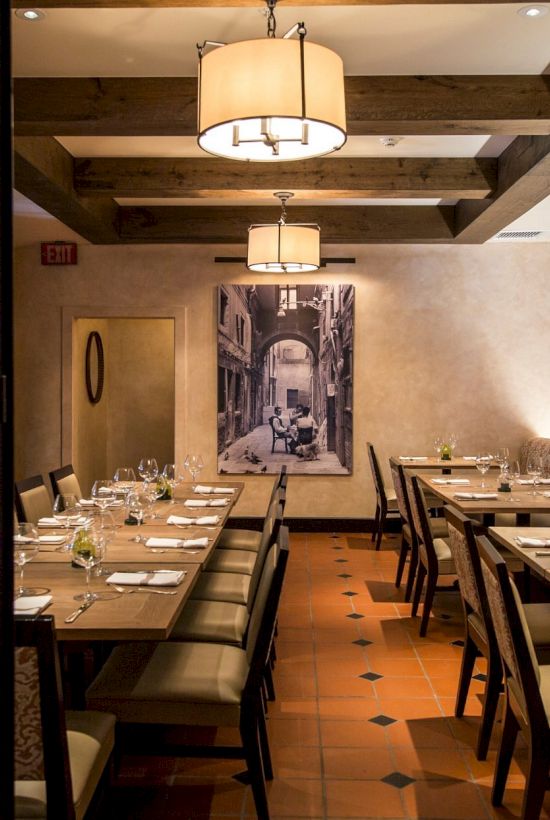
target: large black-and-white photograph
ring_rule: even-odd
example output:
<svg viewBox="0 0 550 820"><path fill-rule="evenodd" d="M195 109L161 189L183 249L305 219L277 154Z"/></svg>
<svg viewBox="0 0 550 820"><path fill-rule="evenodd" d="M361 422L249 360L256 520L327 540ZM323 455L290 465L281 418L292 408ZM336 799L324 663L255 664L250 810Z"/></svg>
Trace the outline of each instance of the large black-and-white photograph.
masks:
<svg viewBox="0 0 550 820"><path fill-rule="evenodd" d="M353 407L353 337L354 287L349 285L285 285L223 285L218 288L218 437L218 470L219 474L258 473L277 473L284 462L294 474L350 475L352 468Z"/></svg>

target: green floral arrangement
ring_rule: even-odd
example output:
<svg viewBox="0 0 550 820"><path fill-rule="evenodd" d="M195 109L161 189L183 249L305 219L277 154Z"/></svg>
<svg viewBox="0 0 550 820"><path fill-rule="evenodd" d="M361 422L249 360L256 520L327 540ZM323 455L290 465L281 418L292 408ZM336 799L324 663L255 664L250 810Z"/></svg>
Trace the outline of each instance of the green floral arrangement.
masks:
<svg viewBox="0 0 550 820"><path fill-rule="evenodd" d="M172 499L173 495L171 486L168 480L164 476L160 475L157 479L157 483L156 487L157 493L157 500L162 501L168 501Z"/></svg>

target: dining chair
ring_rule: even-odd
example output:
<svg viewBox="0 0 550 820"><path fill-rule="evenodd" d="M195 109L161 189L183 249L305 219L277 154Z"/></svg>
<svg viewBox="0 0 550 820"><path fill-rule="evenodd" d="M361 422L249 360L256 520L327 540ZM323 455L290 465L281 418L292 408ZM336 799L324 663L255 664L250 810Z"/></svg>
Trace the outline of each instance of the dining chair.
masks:
<svg viewBox="0 0 550 820"><path fill-rule="evenodd" d="M50 480L54 499L59 494L71 494L76 496L79 501L83 496L80 484L71 463L55 470L49 472Z"/></svg>
<svg viewBox="0 0 550 820"><path fill-rule="evenodd" d="M283 521L283 511L276 495L265 521L259 553L250 553L254 558L253 572L249 573L216 570L207 568L201 573L193 589L191 600L206 600L223 601L241 604L250 605L255 595L266 556L270 548L277 538Z"/></svg>
<svg viewBox="0 0 550 820"><path fill-rule="evenodd" d="M239 528L225 527L222 531L218 540L217 546L224 549L248 550L256 552L259 550L261 542L261 530L252 530ZM266 516L275 494L279 488L286 489L288 480L287 465L283 464L279 473L274 482L266 510Z"/></svg>
<svg viewBox="0 0 550 820"><path fill-rule="evenodd" d="M41 475L36 475L25 479L15 482L15 503L17 515L20 521L25 521L36 524L40 518L51 516L52 510L52 501L48 490Z"/></svg>
<svg viewBox="0 0 550 820"><path fill-rule="evenodd" d="M409 552L410 552L409 568L405 593L405 602L410 601L418 563L418 548L415 529L411 526L412 516L405 480L403 466L390 462L390 465L398 509L401 517L401 541L395 583L396 588L400 587L403 574Z"/></svg>
<svg viewBox="0 0 550 820"><path fill-rule="evenodd" d="M440 575L455 575L455 567L447 538L435 536L432 527L435 520L430 521L429 513L424 496L417 477L406 472L406 484L418 546L418 567L412 607L412 615L416 617L425 579L426 586L423 609L419 632L421 638L426 635L430 615L437 586L437 582ZM445 589L454 589L451 585ZM443 518L446 531L447 526Z"/></svg>
<svg viewBox="0 0 550 820"><path fill-rule="evenodd" d="M548 780L550 761L550 664L540 665L535 652L535 648L528 629L524 610L517 588L507 569L506 562L486 537L481 535L477 540L486 592L502 663L505 688L505 710L492 790L491 801L494 806L502 805L507 779L518 733L521 732L528 749L527 771L521 811L521 820L536 820L540 815Z"/></svg>
<svg viewBox="0 0 550 820"><path fill-rule="evenodd" d="M375 542L375 549L379 551L383 535L385 522L388 514L398 514L396 493L394 489L385 487L379 463L372 443L367 441L367 447L371 472L375 488L376 496L376 509L371 540Z"/></svg>
<svg viewBox="0 0 550 820"><path fill-rule="evenodd" d="M15 820L34 817L49 820L81 820L92 802L100 782L107 774L114 743L115 716L107 713L65 711L59 658L53 616L18 617L15 621Z"/></svg>
<svg viewBox="0 0 550 820"><path fill-rule="evenodd" d="M476 755L479 760L486 759L502 681L501 661L484 586L481 564L475 536L482 528L478 522L472 520L451 506L446 506L444 511L449 527L449 542L457 573L464 614L464 646L455 707L455 716L462 718L476 658L481 655L487 659L487 669L483 708L476 749ZM527 626L540 658L547 657L550 644L550 603L524 605ZM513 555L506 550L498 550L500 556L505 560Z"/></svg>
<svg viewBox="0 0 550 820"><path fill-rule="evenodd" d="M212 746L194 748L194 757L199 750L209 757L243 757L246 761L258 819L268 820L269 814L265 782L273 776L264 712L264 673L269 655L288 556L288 529L283 527L265 562L251 616L246 646L240 647L219 643L190 642L132 643L121 645L114 650L97 678L86 692L89 707L113 710L118 719L119 737L133 753L187 756L190 751L189 746L179 746L174 740L174 730L184 727L233 727L239 730L240 745L228 747Z"/></svg>

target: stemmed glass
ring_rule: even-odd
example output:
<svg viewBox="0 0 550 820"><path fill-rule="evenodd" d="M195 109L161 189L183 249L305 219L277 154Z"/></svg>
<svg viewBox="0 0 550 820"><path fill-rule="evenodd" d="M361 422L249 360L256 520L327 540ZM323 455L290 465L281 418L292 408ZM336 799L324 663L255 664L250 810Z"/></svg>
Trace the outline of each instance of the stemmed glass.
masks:
<svg viewBox="0 0 550 820"><path fill-rule="evenodd" d="M443 438L440 436L436 436L435 438L434 436L433 444L436 455L438 457L440 456L442 447L444 442L443 443Z"/></svg>
<svg viewBox="0 0 550 820"><path fill-rule="evenodd" d="M115 492L112 480L98 480L94 482L92 489L92 496L100 509L103 513L111 503L116 500Z"/></svg>
<svg viewBox="0 0 550 820"><path fill-rule="evenodd" d="M497 464L500 468L501 474L507 469L509 462L509 448L503 447L497 449L494 455L494 459Z"/></svg>
<svg viewBox="0 0 550 820"><path fill-rule="evenodd" d="M542 473L542 461L540 457L536 456L532 456L529 460L527 464L527 474L533 477L533 493L528 493L535 496L539 494L537 491L537 487Z"/></svg>
<svg viewBox="0 0 550 820"><path fill-rule="evenodd" d="M24 570L25 564L32 560L37 554L39 546L38 531L35 525L31 523L24 522L17 524L14 528L13 548L14 550L14 563L19 569L19 586L15 591L16 596L29 595L36 595L44 593L44 589L37 590L37 589L24 587Z"/></svg>
<svg viewBox="0 0 550 820"><path fill-rule="evenodd" d="M58 521L59 525L68 528L71 522L71 519L78 515L77 502L77 497L73 494L58 494L55 499L52 513L54 518Z"/></svg>
<svg viewBox="0 0 550 820"><path fill-rule="evenodd" d="M91 591L90 587L91 569L100 563L104 556L105 548L105 542L103 536L92 528L84 528L76 531L72 545L72 558L75 563L85 568L86 572L86 591L73 597L75 600L84 601L94 601L100 597Z"/></svg>
<svg viewBox="0 0 550 820"><path fill-rule="evenodd" d="M506 469L506 474L510 483L511 488L518 483L521 476L521 472L519 463L517 460L509 463ZM518 501L521 499L512 497L511 498L512 501Z"/></svg>
<svg viewBox="0 0 550 820"><path fill-rule="evenodd" d="M130 467L119 467L115 472L113 478L116 490L124 493L125 498L134 487L136 480L134 469Z"/></svg>
<svg viewBox="0 0 550 820"><path fill-rule="evenodd" d="M187 455L185 460L184 465L191 475L193 483L195 482L197 477L200 473L204 466L204 463L202 459L201 455L195 455L191 454Z"/></svg>
<svg viewBox="0 0 550 820"><path fill-rule="evenodd" d="M96 532L103 538L104 548L101 564L97 566L94 575L101 576L110 575L111 571L102 565L103 561L107 558L107 549L110 543L112 543L116 536L117 528L114 515L108 511L99 511L99 514L92 512L93 523L92 525ZM100 592L99 597L103 597Z"/></svg>
<svg viewBox="0 0 550 820"><path fill-rule="evenodd" d="M145 483L148 484L156 479L159 471L157 462L155 458L144 457L140 461L138 467L138 473Z"/></svg>
<svg viewBox="0 0 550 820"><path fill-rule="evenodd" d="M139 534L139 528L143 522L144 514L144 506L142 502L141 497L134 493L131 493L128 498L128 520L137 524L138 532L132 540L138 543L142 540Z"/></svg>
<svg viewBox="0 0 550 820"><path fill-rule="evenodd" d="M480 485L481 489L486 487L484 479L485 475L490 468L492 460L492 455L488 453L484 452L477 455L475 461L476 467L481 474L482 478Z"/></svg>
<svg viewBox="0 0 550 820"><path fill-rule="evenodd" d="M450 432L447 436L447 442L449 445L452 451L454 451L458 441L457 435L453 432Z"/></svg>
<svg viewBox="0 0 550 820"><path fill-rule="evenodd" d="M174 498L175 488L180 480L180 473L176 464L166 463L163 468L162 475L166 482L170 486L171 492L171 504L175 504L175 496Z"/></svg>

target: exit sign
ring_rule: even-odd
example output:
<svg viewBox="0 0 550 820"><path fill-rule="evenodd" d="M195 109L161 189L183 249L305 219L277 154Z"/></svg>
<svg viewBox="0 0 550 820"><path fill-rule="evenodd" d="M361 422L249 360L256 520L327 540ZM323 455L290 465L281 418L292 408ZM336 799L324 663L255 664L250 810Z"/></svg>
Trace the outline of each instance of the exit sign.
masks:
<svg viewBox="0 0 550 820"><path fill-rule="evenodd" d="M43 242L41 245L41 261L42 265L73 265L77 264L77 244L69 242Z"/></svg>

